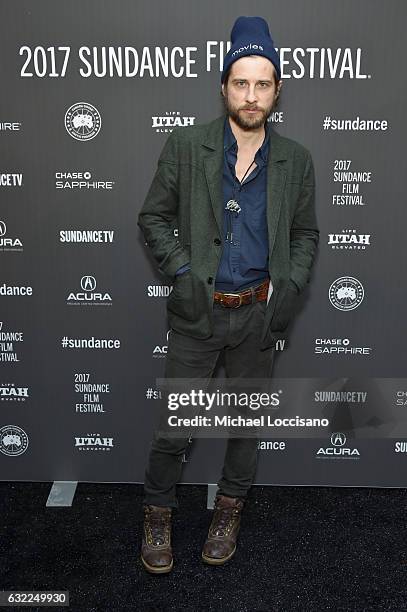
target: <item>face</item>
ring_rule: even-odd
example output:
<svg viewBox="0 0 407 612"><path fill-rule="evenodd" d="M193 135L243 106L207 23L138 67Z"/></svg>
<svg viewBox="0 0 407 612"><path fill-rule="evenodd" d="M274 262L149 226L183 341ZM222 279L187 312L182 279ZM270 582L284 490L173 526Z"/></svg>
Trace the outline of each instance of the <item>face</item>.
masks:
<svg viewBox="0 0 407 612"><path fill-rule="evenodd" d="M227 113L242 130L255 130L263 125L272 111L281 89L282 81L276 81L276 76L273 64L265 57L254 55L241 58L233 63L231 67L227 84L222 83L222 92Z"/></svg>

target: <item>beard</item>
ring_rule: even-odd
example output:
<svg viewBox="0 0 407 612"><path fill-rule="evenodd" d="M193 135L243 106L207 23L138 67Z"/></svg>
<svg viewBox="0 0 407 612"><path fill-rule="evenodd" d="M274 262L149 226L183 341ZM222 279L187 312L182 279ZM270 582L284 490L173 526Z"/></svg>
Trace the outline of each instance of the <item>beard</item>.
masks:
<svg viewBox="0 0 407 612"><path fill-rule="evenodd" d="M257 105L252 106L246 105L242 106L240 109L229 102L227 91L223 97L224 104L227 114L231 117L240 128L246 131L256 130L263 126L271 113L274 105L274 101L268 108L262 108ZM243 109L247 109L255 109L259 112L253 114L246 113Z"/></svg>

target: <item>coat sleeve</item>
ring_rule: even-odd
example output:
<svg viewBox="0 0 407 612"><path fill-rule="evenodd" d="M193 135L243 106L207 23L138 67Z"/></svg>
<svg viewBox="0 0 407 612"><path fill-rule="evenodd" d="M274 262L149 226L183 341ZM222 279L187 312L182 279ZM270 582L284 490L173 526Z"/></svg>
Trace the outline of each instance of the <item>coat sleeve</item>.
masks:
<svg viewBox="0 0 407 612"><path fill-rule="evenodd" d="M138 216L137 224L141 229L154 258L158 264L158 269L163 273L173 278L180 267L189 262L189 253L183 248L178 239L174 234L171 224L177 216L179 202L178 183L178 148L179 144L176 129L167 138L159 158L156 171L140 212Z"/></svg>
<svg viewBox="0 0 407 612"><path fill-rule="evenodd" d="M315 208L315 183L314 168L312 158L308 151L306 160L302 183L299 197L290 231L290 280L297 288L300 293L309 281L311 271L319 240L319 230L317 224Z"/></svg>

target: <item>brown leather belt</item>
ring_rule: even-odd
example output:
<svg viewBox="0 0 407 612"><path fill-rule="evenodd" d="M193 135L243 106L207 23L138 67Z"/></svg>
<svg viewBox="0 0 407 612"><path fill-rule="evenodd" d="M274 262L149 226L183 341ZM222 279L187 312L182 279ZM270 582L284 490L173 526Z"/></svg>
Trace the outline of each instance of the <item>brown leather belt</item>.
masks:
<svg viewBox="0 0 407 612"><path fill-rule="evenodd" d="M258 286L250 287L241 292L235 293L225 293L217 291L214 292L214 302L218 303L225 307L237 308L245 304L249 304L255 301L263 301L267 299L269 284L269 278Z"/></svg>

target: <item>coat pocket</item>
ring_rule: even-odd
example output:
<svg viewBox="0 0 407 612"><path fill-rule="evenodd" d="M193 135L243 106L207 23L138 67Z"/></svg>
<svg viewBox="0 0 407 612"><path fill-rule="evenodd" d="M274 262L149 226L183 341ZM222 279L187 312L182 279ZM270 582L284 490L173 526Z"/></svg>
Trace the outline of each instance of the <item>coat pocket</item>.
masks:
<svg viewBox="0 0 407 612"><path fill-rule="evenodd" d="M270 324L270 330L275 331L282 332L286 330L295 312L299 296L298 291L289 282L283 291L277 304Z"/></svg>
<svg viewBox="0 0 407 612"><path fill-rule="evenodd" d="M196 306L194 298L193 283L193 278L191 270L188 270L176 276L175 277L172 290L167 300L167 310L179 316L188 320L195 320Z"/></svg>

